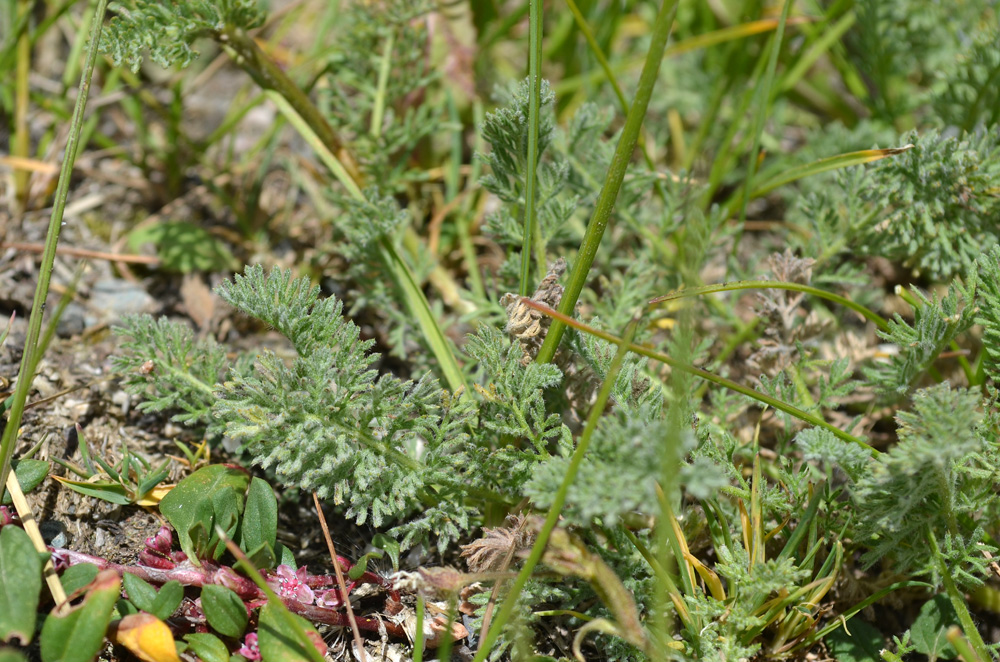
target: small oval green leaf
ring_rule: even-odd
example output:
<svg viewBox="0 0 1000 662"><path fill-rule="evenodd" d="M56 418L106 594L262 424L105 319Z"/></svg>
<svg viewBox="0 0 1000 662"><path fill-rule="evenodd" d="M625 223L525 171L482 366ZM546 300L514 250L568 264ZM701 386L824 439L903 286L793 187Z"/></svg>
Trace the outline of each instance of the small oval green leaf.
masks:
<svg viewBox="0 0 1000 662"><path fill-rule="evenodd" d="M272 550L276 544L277 524L277 502L269 483L255 476L251 481L247 495L246 504L240 531L240 546L246 553L258 549L265 545ZM255 562L256 567L273 568L273 565L262 566Z"/></svg>
<svg viewBox="0 0 1000 662"><path fill-rule="evenodd" d="M122 582L129 599L135 607L140 610L152 613L152 607L157 595L157 589L150 584L136 575L129 573L124 573L122 577Z"/></svg>
<svg viewBox="0 0 1000 662"><path fill-rule="evenodd" d="M33 639L41 586L41 575L42 563L27 534L21 528L14 526L5 526L0 532L0 642L9 642L16 638L21 645L27 645Z"/></svg>
<svg viewBox="0 0 1000 662"><path fill-rule="evenodd" d="M23 492L28 493L40 484L47 476L51 467L50 463L42 460L28 459L22 459L12 464L16 476ZM2 503L6 505L12 504L12 498L9 492L5 492Z"/></svg>
<svg viewBox="0 0 1000 662"><path fill-rule="evenodd" d="M323 642L318 633L312 625L305 619L284 609L284 605L277 606L269 602L261 609L258 630L258 642L262 658L270 662L300 662L304 660L323 660L323 656L312 641Z"/></svg>
<svg viewBox="0 0 1000 662"><path fill-rule="evenodd" d="M184 593L184 589L179 581L173 580L163 585L158 592L155 600L149 612L161 620L165 620L174 614L182 600Z"/></svg>
<svg viewBox="0 0 1000 662"><path fill-rule="evenodd" d="M248 619L246 608L242 600L231 590L225 587L217 585L207 585L202 588L201 596L202 606L210 626L222 635L235 638L242 635L246 627Z"/></svg>
<svg viewBox="0 0 1000 662"><path fill-rule="evenodd" d="M92 583L96 578L99 571L98 567L91 563L82 563L71 566L64 571L61 577L61 582L67 595L72 597L74 593Z"/></svg>
<svg viewBox="0 0 1000 662"><path fill-rule="evenodd" d="M224 643L216 636L208 633L192 633L185 636L184 639L189 645L188 650L196 655L204 662L229 662L230 656L228 649Z"/></svg>

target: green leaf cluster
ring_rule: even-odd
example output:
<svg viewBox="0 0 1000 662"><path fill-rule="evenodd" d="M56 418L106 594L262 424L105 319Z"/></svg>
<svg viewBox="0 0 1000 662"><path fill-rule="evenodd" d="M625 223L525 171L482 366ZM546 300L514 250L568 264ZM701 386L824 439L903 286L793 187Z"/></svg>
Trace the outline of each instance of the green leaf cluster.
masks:
<svg viewBox="0 0 1000 662"><path fill-rule="evenodd" d="M192 45L197 39L220 34L228 28L252 29L263 23L265 15L255 0L193 0L181 2L158 2L154 0L125 0L111 4L110 8L116 15L111 21L101 43L101 49L110 55L117 66L126 65L135 72L141 66L145 51L159 65L166 68L176 65L186 67L199 55Z"/></svg>
<svg viewBox="0 0 1000 662"><path fill-rule="evenodd" d="M917 392L913 398L913 410L898 413L900 442L878 458L858 481L852 491L856 506L856 533L870 549L863 557L868 566L888 555L892 558L898 571L928 576L936 583L941 581L939 562L928 543L931 536L940 542L946 566L959 585L968 587L982 582L988 570L986 551L996 555L996 549L988 540L983 526L997 516L995 486L1000 479L997 468L1000 443L995 429L980 409L981 397L975 390L953 388L946 383Z"/></svg>

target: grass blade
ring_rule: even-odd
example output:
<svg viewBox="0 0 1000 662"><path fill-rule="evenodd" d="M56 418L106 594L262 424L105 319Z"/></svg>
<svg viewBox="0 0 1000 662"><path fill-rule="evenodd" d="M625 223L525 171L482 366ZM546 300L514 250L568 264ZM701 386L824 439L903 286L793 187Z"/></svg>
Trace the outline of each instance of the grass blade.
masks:
<svg viewBox="0 0 1000 662"><path fill-rule="evenodd" d="M12 406L0 444L0 498L8 477L17 434L34 374L45 305L71 179L73 166L80 146L80 139L84 123L84 112L89 94L92 76L98 53L98 47L108 0L98 0L91 26L86 63L83 72L58 181L36 288L28 324L27 335Z"/></svg>
<svg viewBox="0 0 1000 662"><path fill-rule="evenodd" d="M635 98L628 114L610 166L574 265L573 270L560 303L560 311L567 315L574 310L587 278L601 241L610 219L626 171L634 151L663 57L678 1L664 0L654 24L651 43L644 64ZM552 360L565 329L565 324L555 318L535 359L540 363L546 363Z"/></svg>
<svg viewBox="0 0 1000 662"><path fill-rule="evenodd" d="M533 289L530 273L530 267L533 247L536 254L536 267L541 281L546 270L546 252L537 218L537 169L539 158L539 137L541 94L542 22L542 0L529 0L529 90L528 149L526 175L524 216L519 291L522 296L529 296Z"/></svg>

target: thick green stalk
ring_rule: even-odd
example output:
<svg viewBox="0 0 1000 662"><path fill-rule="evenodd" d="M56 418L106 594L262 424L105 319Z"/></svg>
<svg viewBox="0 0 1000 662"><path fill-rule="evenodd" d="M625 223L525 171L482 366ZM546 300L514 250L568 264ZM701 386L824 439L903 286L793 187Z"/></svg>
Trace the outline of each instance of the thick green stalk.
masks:
<svg viewBox="0 0 1000 662"><path fill-rule="evenodd" d="M530 269L533 248L536 254L537 270L542 278L546 268L546 251L537 218L537 168L539 160L539 137L541 94L542 20L542 0L529 0L529 89L528 146L525 188L525 196L521 267L519 289L521 296L528 296L534 289Z"/></svg>
<svg viewBox="0 0 1000 662"><path fill-rule="evenodd" d="M567 315L572 314L582 291L613 210L626 171L634 151L663 57L678 0L664 0L653 26L651 41L640 77L638 88L596 205L560 304L559 311ZM535 359L542 364L552 360L566 327L561 321L554 320Z"/></svg>
<svg viewBox="0 0 1000 662"><path fill-rule="evenodd" d="M578 472L594 432L602 416L631 341L636 333L638 319L633 319L628 325L590 412L585 426L561 484L555 495L544 522L537 536L529 556L522 567L483 641L473 662L483 662L490 652L517 604L518 597L543 555L550 535L558 521L570 487Z"/></svg>
<svg viewBox="0 0 1000 662"><path fill-rule="evenodd" d="M86 64L83 71L55 196L37 283L28 325L28 331L14 395L14 399L0 444L0 498L4 493L17 436L37 361L36 354L39 342L45 305L74 164L80 144L80 138L84 123L84 112L90 88L92 75L98 54L98 45L108 0L98 0L91 26Z"/></svg>

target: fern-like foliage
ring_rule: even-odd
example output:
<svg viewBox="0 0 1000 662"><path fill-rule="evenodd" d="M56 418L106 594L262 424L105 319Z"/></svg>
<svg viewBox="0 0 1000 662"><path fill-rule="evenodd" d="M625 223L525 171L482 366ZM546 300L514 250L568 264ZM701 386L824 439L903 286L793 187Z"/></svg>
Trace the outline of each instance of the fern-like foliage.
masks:
<svg viewBox="0 0 1000 662"><path fill-rule="evenodd" d="M979 307L976 322L983 326L983 343L985 354L983 365L985 372L992 380L995 385L1000 383L1000 246L996 246L980 257L977 264L980 282L979 295Z"/></svg>
<svg viewBox="0 0 1000 662"><path fill-rule="evenodd" d="M913 400L913 411L900 413L898 417L900 442L872 463L869 473L858 481L853 493L857 508L858 536L870 548L863 558L869 565L888 555L894 559L900 571L930 576L936 583L939 579L938 563L926 541L931 533L941 542L947 564L960 584L968 586L981 582L989 563L983 551L997 552L984 541L983 516L997 505L996 487L1000 478L996 462L998 448L996 430L982 424L981 399L977 392L942 384L917 393Z"/></svg>
<svg viewBox="0 0 1000 662"><path fill-rule="evenodd" d="M348 3L340 13L330 40L333 47L326 59L325 74L327 81L317 93L320 102L338 133L352 136L351 147L370 181L376 181L385 190L395 192L405 184L412 165L411 154L422 140L440 130L443 119L440 105L424 102L433 94L427 90L435 84L440 75L431 68L430 40L423 15L433 10L435 3L428 0L388 0L380 3ZM391 64L383 88L377 86L386 57Z"/></svg>
<svg viewBox="0 0 1000 662"><path fill-rule="evenodd" d="M290 362L265 349L253 362L239 361L230 368L224 349L209 341L198 343L187 326L147 317L128 318L118 333L128 338L115 364L130 391L148 398L139 408L154 411L180 409L176 421L207 426L242 443L252 462L274 471L278 481L348 505L348 514L378 526L418 513L392 530L407 546L433 539L441 550L477 524L485 503L496 502L512 505L523 496L525 486L538 462L554 455L564 457L571 453L570 433L557 414L547 412L543 391L561 384L562 372L553 365L522 364L522 349L501 332L485 325L469 342L470 352L481 367L485 383L469 393L450 394L430 376L413 383L390 375L377 376L371 340L361 340L358 327L343 316L343 304L335 298L322 298L318 287L277 268L269 273L253 265L217 290L226 302L284 334L297 354Z"/></svg>
<svg viewBox="0 0 1000 662"><path fill-rule="evenodd" d="M527 167L529 84L525 79L509 89L498 89L496 95L501 106L486 116L482 129L483 137L491 146L490 152L480 156L490 168L490 173L481 179L482 186L506 204L486 218L486 230L506 249L507 260L501 269L501 275L508 284L516 281L523 230L524 191ZM547 81L542 80L538 145L539 149L537 218L543 238L550 247L566 242L569 221L583 203L569 185L570 163L563 153L556 149L555 141L557 137L553 107L555 98Z"/></svg>
<svg viewBox="0 0 1000 662"><path fill-rule="evenodd" d="M1000 123L1000 49L996 46L1000 40L1000 31L996 27L975 33L971 48L964 49L950 66L946 66L940 75L945 87L932 98L932 105L942 123L969 131L978 126L988 127Z"/></svg>
<svg viewBox="0 0 1000 662"><path fill-rule="evenodd" d="M231 370L225 348L218 345L209 337L197 339L188 325L163 318L156 320L148 316L126 316L114 330L115 335L123 338L121 345L123 352L112 358L113 370L123 376L123 385L128 393L142 398L137 407L139 411L150 412L178 411L171 420L187 425L205 427L210 438L221 434L223 426L211 416L211 410L215 402L214 386Z"/></svg>
<svg viewBox="0 0 1000 662"><path fill-rule="evenodd" d="M867 252L894 260L935 278L947 279L968 269L983 249L997 244L1000 239L997 222L1000 217L1000 196L995 195L1000 183L1000 126L961 137L945 137L932 130L922 135L910 134L903 139L915 146L901 155L881 160L868 169L858 195L870 211L852 219L852 234Z"/></svg>
<svg viewBox="0 0 1000 662"><path fill-rule="evenodd" d="M975 30L980 20L990 20L992 10L990 0L974 0L952 3L941 3L934 0L902 0L890 3L877 0L860 0L855 4L858 17L857 28L848 40L851 54L868 79L874 110L879 118L891 121L914 107L919 101L903 93L907 81L927 79L951 62L963 47L963 40Z"/></svg>
<svg viewBox="0 0 1000 662"><path fill-rule="evenodd" d="M367 351L373 343L359 340L359 329L341 315L342 304L333 298L319 299L319 288L278 269L266 276L261 266L252 266L242 275L220 287L221 296L237 308L273 326L290 340L298 354L290 366L269 350L258 356L254 373L225 382L214 411L226 424L227 434L243 443L255 463L274 470L280 482L316 492L322 497L351 503L351 512L362 522L370 516L376 526L415 507L425 476L419 461L402 452L415 419L428 415L439 389L431 381L413 385L388 375L378 379L371 365L378 358Z"/></svg>
<svg viewBox="0 0 1000 662"><path fill-rule="evenodd" d="M497 435L522 440L540 454L547 455L550 443L567 443L569 432L563 425L558 414L551 414L546 411L543 390L560 384L563 375L556 365L531 362L521 365L523 354L519 345L511 342L498 330L484 326L476 336L470 336L466 350L479 364L485 378L490 381L487 387L477 389L482 396L481 423L485 429Z"/></svg>
<svg viewBox="0 0 1000 662"><path fill-rule="evenodd" d="M116 66L127 65L134 73L141 66L144 52L148 51L153 61L166 68L175 65L186 67L199 55L192 45L200 38L218 36L228 27L251 29L262 24L265 16L256 0L173 0L166 2L151 0L124 0L110 4L110 8L116 15L110 22L101 43L101 50L111 55Z"/></svg>
<svg viewBox="0 0 1000 662"><path fill-rule="evenodd" d="M631 512L654 513L658 508L655 486L661 480L665 460L661 442L669 433L664 420L640 415L629 415L621 413L603 418L567 496L567 504L561 515L573 524L589 528L596 519L608 527L616 526L621 515ZM533 477L526 487L527 494L538 508L548 508L567 470L570 458L557 456L538 464L533 471Z"/></svg>
<svg viewBox="0 0 1000 662"><path fill-rule="evenodd" d="M976 308L973 304L976 295L978 279L975 271L970 269L966 284L956 280L945 296L939 299L936 294L929 297L917 289L912 290L917 304L913 307L914 319L912 325L897 314L889 323L889 332L879 332L880 337L896 346L897 350L887 362L879 362L862 370L868 381L890 398L899 398L906 395L916 380L930 368L937 357L958 334L968 330L976 320Z"/></svg>

